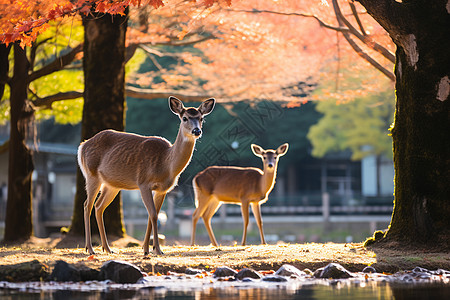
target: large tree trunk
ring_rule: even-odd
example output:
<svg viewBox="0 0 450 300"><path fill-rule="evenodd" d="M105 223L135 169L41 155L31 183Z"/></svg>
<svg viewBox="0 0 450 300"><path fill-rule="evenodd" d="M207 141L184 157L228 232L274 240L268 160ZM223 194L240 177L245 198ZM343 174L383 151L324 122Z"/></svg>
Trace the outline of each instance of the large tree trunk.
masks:
<svg viewBox="0 0 450 300"><path fill-rule="evenodd" d="M439 246L450 249L450 140L449 136L450 122L449 114L450 110L449 94L450 90L450 19L447 1L442 0L426 1L409 1L402 3L391 1L381 1L359 0L369 12L390 34L397 46L395 71L396 79L396 102L395 123L392 131L395 173L395 192L394 209L390 226L384 241L402 242L422 246Z"/></svg>
<svg viewBox="0 0 450 300"><path fill-rule="evenodd" d="M84 103L81 135L83 140L88 139L100 131L106 129L124 130L125 74L125 37L127 26L127 16L113 16L106 14L95 14L91 16L82 18L85 31L84 56L83 64L85 80ZM84 235L83 204L86 198L84 177L78 169L77 176L77 189L74 206L74 210L70 232L79 235ZM120 193L105 211L104 218L107 235L123 236L125 232L122 220L121 198ZM93 231L98 233L98 229L92 212L91 221Z"/></svg>
<svg viewBox="0 0 450 300"><path fill-rule="evenodd" d="M9 154L8 192L6 212L4 242L17 241L31 237L33 233L32 220L32 197L31 193L32 185L32 181L31 176L34 169L32 153L28 148L26 144L27 131L30 117L34 114L27 102L29 63L26 54L26 49L22 49L18 44L14 44L14 72L13 77L10 82L10 131Z"/></svg>

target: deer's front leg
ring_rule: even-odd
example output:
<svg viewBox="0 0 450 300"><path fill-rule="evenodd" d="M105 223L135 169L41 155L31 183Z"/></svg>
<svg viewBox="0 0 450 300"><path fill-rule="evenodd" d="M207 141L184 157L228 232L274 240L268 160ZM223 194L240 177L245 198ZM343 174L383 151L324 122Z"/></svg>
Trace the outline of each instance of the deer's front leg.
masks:
<svg viewBox="0 0 450 300"><path fill-rule="evenodd" d="M246 241L247 229L249 221L249 203L243 201L241 206L241 210L243 219L243 230L242 245L243 247L246 243Z"/></svg>
<svg viewBox="0 0 450 300"><path fill-rule="evenodd" d="M266 243L263 230L263 226L260 208L260 204L256 202L252 203L251 202L252 211L257 223L257 225L259 229L261 241L261 244L266 244Z"/></svg>
<svg viewBox="0 0 450 300"><path fill-rule="evenodd" d="M141 193L144 204L148 212L149 217L148 222L146 234L143 245L144 255L149 255L149 242L150 232L153 230L154 241L153 246L154 252L157 256L163 254L160 248L157 229L157 212L153 198L151 190L146 186L140 188Z"/></svg>
<svg viewBox="0 0 450 300"><path fill-rule="evenodd" d="M154 197L153 197L155 205L157 216L158 216L164 200L167 193L155 192ZM153 227L151 222L149 220L146 234L144 240L144 245L149 245L150 241L150 236ZM153 245L155 245L155 242L153 242ZM160 237L156 237L158 240L159 238ZM154 235L154 240L155 238L155 236Z"/></svg>

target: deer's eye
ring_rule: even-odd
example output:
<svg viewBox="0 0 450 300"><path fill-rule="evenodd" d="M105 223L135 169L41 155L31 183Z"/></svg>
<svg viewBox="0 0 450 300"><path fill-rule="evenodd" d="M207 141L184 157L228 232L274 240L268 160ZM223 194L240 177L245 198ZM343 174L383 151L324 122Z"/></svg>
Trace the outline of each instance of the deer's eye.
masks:
<svg viewBox="0 0 450 300"><path fill-rule="evenodd" d="M186 117L183 117L182 119L185 123L188 119Z"/></svg>

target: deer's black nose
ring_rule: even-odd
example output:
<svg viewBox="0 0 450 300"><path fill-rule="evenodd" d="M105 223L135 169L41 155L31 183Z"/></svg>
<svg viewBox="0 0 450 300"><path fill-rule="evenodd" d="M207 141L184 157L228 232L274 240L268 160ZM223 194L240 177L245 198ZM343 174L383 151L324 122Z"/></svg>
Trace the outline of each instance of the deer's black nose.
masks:
<svg viewBox="0 0 450 300"><path fill-rule="evenodd" d="M196 136L200 136L202 132L201 133L201 129L197 128L195 128L192 130L192 134Z"/></svg>
<svg viewBox="0 0 450 300"><path fill-rule="evenodd" d="M273 168L275 166L271 163L269 163L268 166L269 168Z"/></svg>

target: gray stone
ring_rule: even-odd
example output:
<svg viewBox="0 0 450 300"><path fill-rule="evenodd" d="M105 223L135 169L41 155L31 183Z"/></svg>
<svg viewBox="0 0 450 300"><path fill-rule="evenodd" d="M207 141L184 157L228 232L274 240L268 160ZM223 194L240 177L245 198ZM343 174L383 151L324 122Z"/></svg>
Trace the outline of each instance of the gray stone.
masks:
<svg viewBox="0 0 450 300"><path fill-rule="evenodd" d="M243 280L244 278L261 279L263 276L258 272L252 269L247 268L243 268L245 269L240 270L235 276L236 279Z"/></svg>
<svg viewBox="0 0 450 300"><path fill-rule="evenodd" d="M203 272L203 271L199 269L189 268L189 267L185 270L185 274L188 275L193 275L202 274Z"/></svg>
<svg viewBox="0 0 450 300"><path fill-rule="evenodd" d="M47 280L49 275L49 270L48 266L42 263L37 260L11 265L4 265L0 266L0 281L12 281L16 282L35 281Z"/></svg>
<svg viewBox="0 0 450 300"><path fill-rule="evenodd" d="M318 269L315 271L314 270L313 277L316 278L321 278L321 275L324 269L324 267Z"/></svg>
<svg viewBox="0 0 450 300"><path fill-rule="evenodd" d="M117 283L135 283L143 277L142 273L139 268L132 264L126 262L111 260L112 261L105 262L102 266L100 272L100 276L101 280L111 280Z"/></svg>
<svg viewBox="0 0 450 300"><path fill-rule="evenodd" d="M215 270L213 277L227 277L234 276L238 273L236 271L230 268L225 266L226 267L220 267Z"/></svg>
<svg viewBox="0 0 450 300"><path fill-rule="evenodd" d="M69 282L67 281L76 282L81 281L81 277L80 270L64 261L60 260L59 259L56 263L54 268L50 276L50 280L61 282Z"/></svg>
<svg viewBox="0 0 450 300"><path fill-rule="evenodd" d="M303 277L307 275L306 273L300 270L293 266L288 264L285 264L279 268L275 273L275 275L290 277L292 276L297 277Z"/></svg>
<svg viewBox="0 0 450 300"><path fill-rule="evenodd" d="M316 278L325 278L340 279L349 278L353 277L353 275L343 267L340 265L336 263L331 263L324 267L319 276L319 277L316 276L316 270L315 275Z"/></svg>
<svg viewBox="0 0 450 300"><path fill-rule="evenodd" d="M269 275L264 277L263 276L262 281L271 282L285 282L288 280L285 277L277 275Z"/></svg>
<svg viewBox="0 0 450 300"><path fill-rule="evenodd" d="M366 266L362 271L364 273L376 273L376 269L374 267L370 266Z"/></svg>
<svg viewBox="0 0 450 300"><path fill-rule="evenodd" d="M82 265L78 267L79 271L80 271L81 281L89 281L100 280L100 270L91 268L84 265Z"/></svg>

